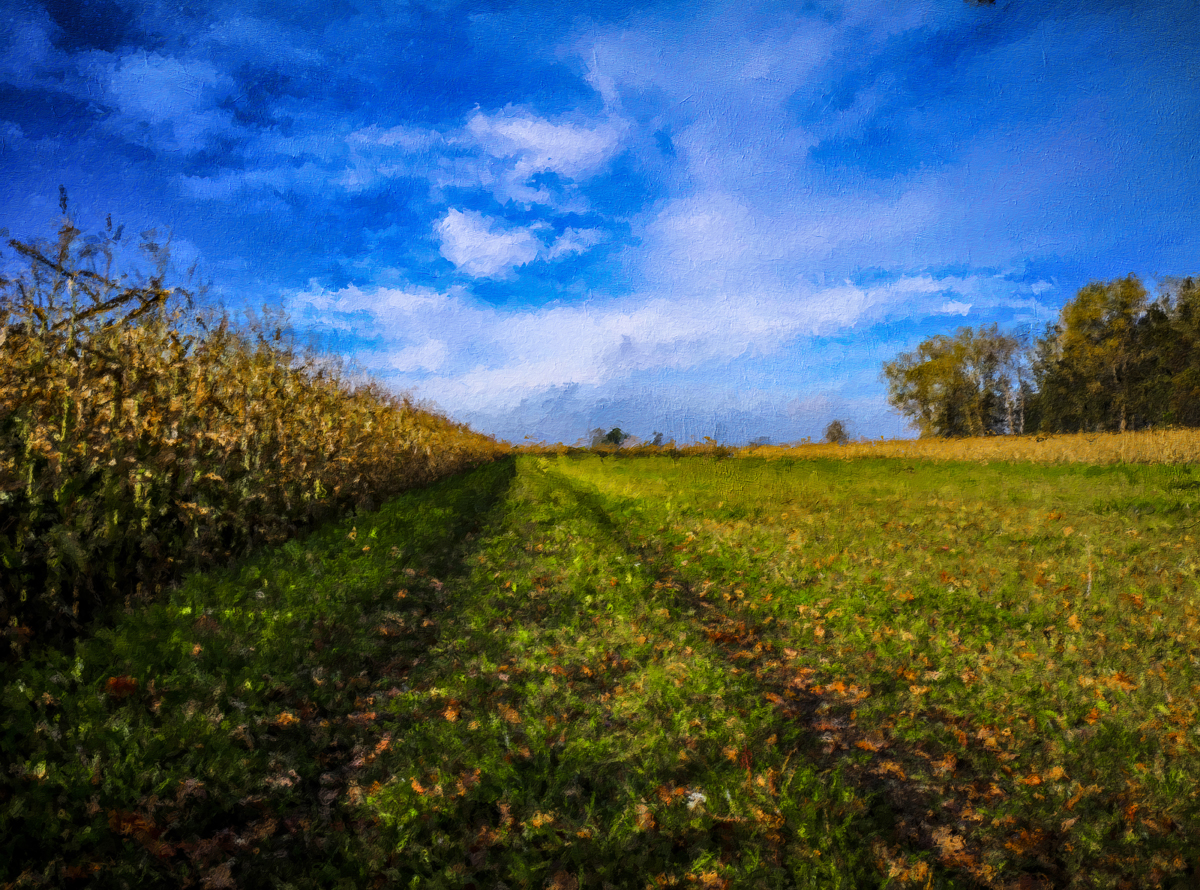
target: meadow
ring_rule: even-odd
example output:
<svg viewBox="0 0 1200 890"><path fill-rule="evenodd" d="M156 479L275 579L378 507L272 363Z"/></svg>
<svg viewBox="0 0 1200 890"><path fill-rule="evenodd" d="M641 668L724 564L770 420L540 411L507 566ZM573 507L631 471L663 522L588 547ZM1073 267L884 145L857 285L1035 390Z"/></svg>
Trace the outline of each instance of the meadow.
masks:
<svg viewBox="0 0 1200 890"><path fill-rule="evenodd" d="M521 455L432 483L185 581L72 644L39 650L4 669L0 791L0 881L4 886L495 887L1129 888L1194 886L1200 871L1200 773L1196 718L1200 481L1193 463L1049 463L780 453L731 456Z"/></svg>

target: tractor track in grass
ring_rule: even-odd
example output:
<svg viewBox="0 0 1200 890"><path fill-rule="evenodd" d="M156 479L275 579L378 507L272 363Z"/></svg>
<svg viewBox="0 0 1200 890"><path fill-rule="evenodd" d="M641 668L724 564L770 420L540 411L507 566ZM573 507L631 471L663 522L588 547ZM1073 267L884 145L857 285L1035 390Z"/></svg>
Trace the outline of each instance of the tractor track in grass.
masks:
<svg viewBox="0 0 1200 890"><path fill-rule="evenodd" d="M1057 833L1042 826L1011 824L1011 835L1040 838L1035 847L1026 850L1016 876L1002 877L998 869L983 862L988 845L970 829L971 801L1003 799L1005 793L991 778L951 752L935 754L892 737L887 726L860 727L854 706L868 697L872 690L838 680L819 684L814 678L818 670L804 665L816 650L785 647L770 631L769 622L760 621L710 595L722 586L711 581L696 585L680 574L660 544L647 537L636 540L630 529L611 517L600 491L556 472L556 480L632 555L636 556L654 579L654 588L683 607L694 608L706 637L723 653L733 672L751 674L762 689L762 697L773 704L781 720L803 724L814 743L809 751L795 751L827 771L841 766L863 791L885 799L898 848L874 848L877 860L894 861L904 846L929 852L945 870L991 890L1057 890L1070 886L1070 876L1057 852ZM964 748L986 761L992 755L976 737L980 728L969 719L932 708L928 717L954 727ZM934 784L913 777L931 771L942 774L954 773L956 781ZM750 772L754 755L748 748L740 752L741 764ZM996 769L1011 772L1000 763Z"/></svg>
<svg viewBox="0 0 1200 890"><path fill-rule="evenodd" d="M637 476L524 459L407 496L381 513L363 514L197 586L90 643L78 661L29 671L9 692L19 738L38 756L0 790L0 807L18 800L26 808L10 837L62 884L258 886L279 878L299 887L332 886L341 878L360 886L618 888L966 888L1136 888L1146 851L1118 844L1138 814L1181 836L1180 822L1122 790L1120 773L1084 773L1093 761L1040 757L1031 702L1018 694L986 697L908 693L953 663L945 679L1004 667L958 656L989 638L957 630L981 616L978 596L918 599L857 568L872 554L841 526L817 527L809 538L825 545L787 560L769 514L676 507L620 485ZM907 535L883 540L911 561L940 543L918 513L901 516ZM932 602L928 638L911 645L878 643L890 624L923 633L895 615ZM1067 855L1100 805L1116 820L1099 853ZM1065 731L1096 722L1094 711L1052 724ZM967 573L934 561L929 575ZM89 825L92 841L76 842L80 824ZM1186 687L1176 687L1176 706L1188 703ZM1011 663L1029 654L999 649ZM52 840L73 825L67 845ZM122 726L137 743L120 744Z"/></svg>

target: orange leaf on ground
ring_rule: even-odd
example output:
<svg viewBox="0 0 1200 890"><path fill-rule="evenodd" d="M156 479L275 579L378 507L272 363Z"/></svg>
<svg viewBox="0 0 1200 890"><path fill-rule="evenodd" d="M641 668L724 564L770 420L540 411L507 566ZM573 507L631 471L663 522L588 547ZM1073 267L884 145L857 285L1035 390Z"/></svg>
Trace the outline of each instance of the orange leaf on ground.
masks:
<svg viewBox="0 0 1200 890"><path fill-rule="evenodd" d="M637 825L639 829L647 831L652 830L655 826L655 820L647 805L643 803L639 803L636 808L637 812Z"/></svg>
<svg viewBox="0 0 1200 890"><path fill-rule="evenodd" d="M948 753L941 760L935 761L932 765L933 771L938 775L943 775L953 773L957 767L958 761L956 756L952 753Z"/></svg>
<svg viewBox="0 0 1200 890"><path fill-rule="evenodd" d="M520 715L515 709L508 705L506 704L500 706L499 710L502 717L506 722L513 724L520 723L521 719Z"/></svg>
<svg viewBox="0 0 1200 890"><path fill-rule="evenodd" d="M902 780L906 779L906 773L895 761L882 761L874 770L877 774L888 775L893 775Z"/></svg>
<svg viewBox="0 0 1200 890"><path fill-rule="evenodd" d="M1108 681L1109 685L1121 688L1125 691L1131 691L1137 687L1137 683L1133 679L1126 674L1118 671Z"/></svg>

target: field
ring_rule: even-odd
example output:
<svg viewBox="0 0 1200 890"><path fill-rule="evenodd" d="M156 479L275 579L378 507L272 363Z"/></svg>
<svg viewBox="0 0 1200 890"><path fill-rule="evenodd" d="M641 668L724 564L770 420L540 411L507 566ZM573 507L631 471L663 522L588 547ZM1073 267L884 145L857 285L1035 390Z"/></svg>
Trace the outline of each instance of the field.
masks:
<svg viewBox="0 0 1200 890"><path fill-rule="evenodd" d="M189 577L179 589L81 641L70 655L48 651L5 670L0 805L0 884L81 886L590 888L695 887L1192 887L1200 877L1200 762L1197 732L1200 482L1193 465L976 463L916 458L804 459L781 452L772 458L520 456L406 494L226 569Z"/></svg>

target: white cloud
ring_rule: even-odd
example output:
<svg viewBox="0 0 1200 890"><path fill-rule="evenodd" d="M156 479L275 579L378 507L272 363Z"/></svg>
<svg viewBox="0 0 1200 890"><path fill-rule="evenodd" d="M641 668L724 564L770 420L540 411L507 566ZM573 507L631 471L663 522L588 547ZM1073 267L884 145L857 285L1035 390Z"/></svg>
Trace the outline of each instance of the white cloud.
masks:
<svg viewBox="0 0 1200 890"><path fill-rule="evenodd" d="M390 369L410 373L415 370L426 371L437 371L443 367L449 355L447 344L443 340L429 339L417 345L406 347L389 355L387 363Z"/></svg>
<svg viewBox="0 0 1200 890"><path fill-rule="evenodd" d="M471 276L493 278L506 276L513 268L527 264L537 258L542 247L541 243L534 235L531 229L518 227L507 228L475 211L452 210L434 226L441 243L441 254Z"/></svg>
<svg viewBox="0 0 1200 890"><path fill-rule="evenodd" d="M959 301L948 301L940 307L940 312L946 314L956 314L966 316L972 308L972 304Z"/></svg>
<svg viewBox="0 0 1200 890"><path fill-rule="evenodd" d="M433 147L446 141L443 135L432 129L400 125L389 128L381 128L374 125L355 131L347 137L347 143L355 147L378 147L394 149L407 154L427 151Z"/></svg>
<svg viewBox="0 0 1200 890"><path fill-rule="evenodd" d="M585 251L603 240L604 234L594 229L569 229L547 246L537 235L549 229L545 224L527 227L507 226L478 212L452 209L433 227L441 242L441 254L470 276L486 278L504 278L514 269L539 259L554 260Z"/></svg>
<svg viewBox="0 0 1200 890"><path fill-rule="evenodd" d="M544 253L546 259L553 260L579 253L585 252L605 239L604 233L596 229L583 229L567 228L559 238L554 241Z"/></svg>
<svg viewBox="0 0 1200 890"><path fill-rule="evenodd" d="M467 122L466 131L486 153L497 158L512 159L514 176L523 181L540 172L551 172L576 180L592 176L604 168L618 152L625 125L615 120L607 120L590 127L569 123L555 123L528 113L509 112L493 115L476 112Z"/></svg>
<svg viewBox="0 0 1200 890"><path fill-rule="evenodd" d="M293 298L293 318L325 327L368 329L382 337L383 347L374 348L372 363L390 380L453 411L498 409L557 387L573 385L606 387L642 371L686 370L746 357L775 355L807 337L838 332L860 325L903 316L936 314L951 296L1014 292L1020 287L998 278L935 277L924 274L864 288L848 283L821 288L797 288L783 295L733 293L717 301L706 295L650 295L516 311L502 310L473 300L461 288L444 293L424 288L349 288L331 293L319 289ZM372 320L364 328L363 312Z"/></svg>
<svg viewBox="0 0 1200 890"><path fill-rule="evenodd" d="M442 131L403 124L387 128L372 126L356 130L345 137L350 162L338 182L350 191L359 191L381 180L408 176L428 179L437 200L449 189L476 189L491 193L498 201L552 207L559 212L583 212L588 204L577 193L578 184L604 171L621 150L630 124L615 116L583 121L555 122L535 114L511 109L492 114L476 110L462 126ZM540 173L553 173L562 178L554 189L533 182Z"/></svg>

